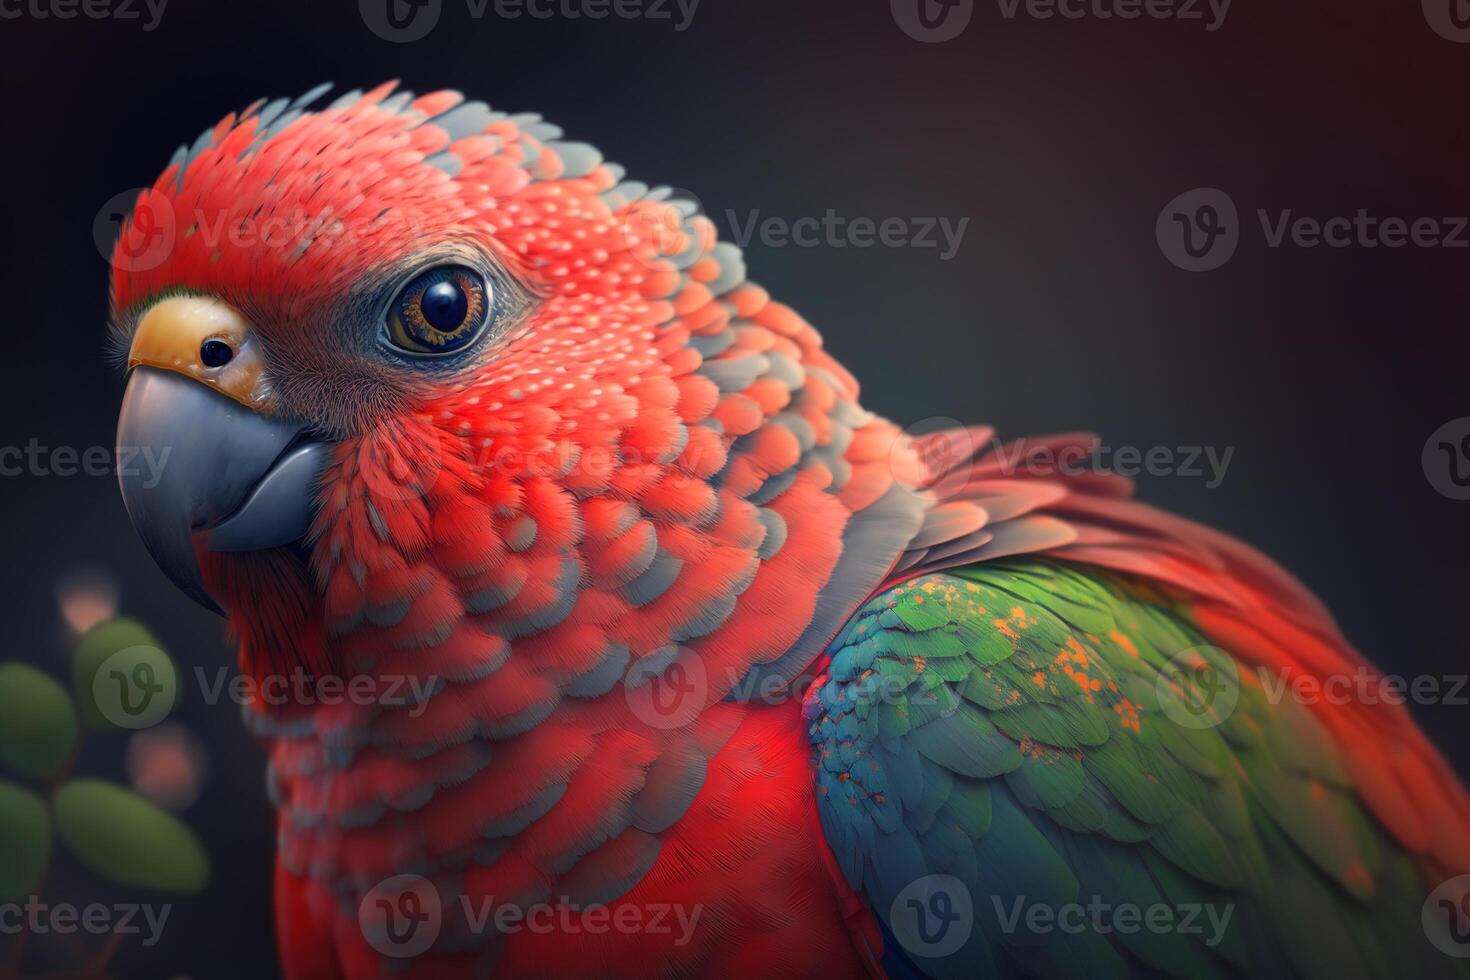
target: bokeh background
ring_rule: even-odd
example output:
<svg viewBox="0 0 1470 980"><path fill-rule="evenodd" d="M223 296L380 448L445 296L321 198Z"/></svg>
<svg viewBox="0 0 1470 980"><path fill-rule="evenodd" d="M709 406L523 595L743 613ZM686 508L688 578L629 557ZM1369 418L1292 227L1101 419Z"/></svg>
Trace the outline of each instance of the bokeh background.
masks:
<svg viewBox="0 0 1470 980"><path fill-rule="evenodd" d="M1442 424L1468 415L1466 314L1470 248L1269 248L1255 209L1321 218L1367 212L1410 219L1470 216L1464 103L1470 48L1430 29L1436 3L1236 0L1215 31L1204 20L1007 17L997 0L975 0L968 28L944 44L916 41L882 0L701 0L686 30L672 0L669 19L508 19L445 0L437 28L416 43L390 43L370 31L356 2L169 0L158 23L137 0L138 19L36 16L47 0L0 3L0 95L4 324L0 446L109 447L123 380L103 356L107 268L92 235L97 210L117 193L151 182L177 144L260 96L295 96L324 79L355 87L397 76L417 92L451 86L508 111L536 110L645 180L693 190L726 233L729 210L741 217L969 218L959 254L944 262L935 248L748 246L750 275L811 319L864 385L866 406L906 424L937 416L994 423L1007 436L1092 428L1114 446L1235 448L1222 483L1181 475L1140 478L1142 498L1227 530L1273 554L1325 597L1350 637L1386 669L1409 676L1465 674L1470 504L1437 493L1420 462L1426 439ZM231 663L221 623L184 600L155 569L128 525L111 476L2 476L4 655L61 670L68 638L56 600L58 584L78 566L98 568L117 585L122 609L147 621L186 668ZM189 691L177 716L208 753L198 800L185 811L216 862L208 891L177 903L160 945L122 950L119 976L266 977L276 973L269 913L273 831L260 756L231 705L205 705ZM1155 239L1155 220L1170 199L1197 186L1225 190L1242 214L1239 250L1217 271L1188 273L1168 262ZM1413 710L1462 771L1470 770L1470 706L1439 704ZM82 760L82 769L120 766L116 747Z"/></svg>

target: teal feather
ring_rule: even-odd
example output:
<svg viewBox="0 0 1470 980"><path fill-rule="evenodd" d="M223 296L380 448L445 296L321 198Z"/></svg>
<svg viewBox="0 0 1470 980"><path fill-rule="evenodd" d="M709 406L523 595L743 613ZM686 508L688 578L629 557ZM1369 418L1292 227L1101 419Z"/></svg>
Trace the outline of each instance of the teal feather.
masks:
<svg viewBox="0 0 1470 980"><path fill-rule="evenodd" d="M1211 647L1182 606L1125 577L1038 559L1006 559L913 579L872 598L841 631L806 705L822 827L845 876L869 903L885 932L884 962L893 974L942 978L1159 975L1191 978L1355 975L1468 976L1470 961L1452 961L1427 944L1418 911L1428 889L1413 859L1366 813L1331 735L1312 713L1287 700L1276 703L1249 677L1232 712L1210 728L1182 727L1168 718L1170 658L1192 649L1222 672L1240 669L1229 652ZM1059 908L1095 897L1105 904L1231 910L1222 932L1033 930L1009 920L1016 906ZM928 875L954 875L972 899L968 938L956 951L937 957L907 947L894 901L912 883Z"/></svg>

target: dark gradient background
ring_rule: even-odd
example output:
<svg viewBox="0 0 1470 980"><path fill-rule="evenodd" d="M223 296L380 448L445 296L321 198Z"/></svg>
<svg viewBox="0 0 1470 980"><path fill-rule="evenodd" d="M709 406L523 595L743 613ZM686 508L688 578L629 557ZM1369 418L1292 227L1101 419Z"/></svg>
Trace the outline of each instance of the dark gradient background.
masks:
<svg viewBox="0 0 1470 980"><path fill-rule="evenodd" d="M750 275L811 319L864 385L866 406L906 424L937 415L996 424L1005 435L1092 428L1114 445L1236 447L1222 485L1179 476L1141 478L1139 495L1265 548L1323 595L1352 639L1383 667L1405 675L1465 673L1470 505L1437 494L1420 466L1421 447L1440 424L1468 414L1466 316L1470 249L1267 248L1254 209L1310 215L1449 216L1470 214L1465 104L1470 46L1441 39L1406 0L1236 0L1218 32L1199 22L1004 19L994 0L980 0L968 31L948 44L920 44L897 29L886 2L704 0L686 32L667 21L471 20L462 0L448 0L438 29L419 43L389 44L367 31L354 2L171 0L157 30L114 20L0 19L5 321L0 445L109 446L123 381L103 358L106 265L92 239L93 215L110 196L152 181L178 143L259 96L297 95L323 79L357 87L395 76L417 91L453 86L508 111L538 110L645 181L693 189L727 233L726 209L769 216L970 217L960 254L942 263L935 249L748 247ZM6 560L0 567L7 656L60 668L65 640L54 597L57 578L79 563L101 565L120 579L123 609L153 625L184 665L230 662L220 623L184 600L156 570L131 530L110 477L0 477ZM265 977L276 973L268 903L273 834L260 754L231 709L191 699L179 716L207 745L212 762L201 800L184 816L202 832L216 865L208 893L178 903L161 945L122 954L122 976ZM1173 196L1200 185L1226 189L1247 222L1244 242L1222 270L1192 275L1167 263L1154 240L1155 217ZM1432 704L1414 711L1463 772L1470 768L1470 707ZM82 769L117 767L105 746ZM86 900L89 879L78 875L69 899Z"/></svg>

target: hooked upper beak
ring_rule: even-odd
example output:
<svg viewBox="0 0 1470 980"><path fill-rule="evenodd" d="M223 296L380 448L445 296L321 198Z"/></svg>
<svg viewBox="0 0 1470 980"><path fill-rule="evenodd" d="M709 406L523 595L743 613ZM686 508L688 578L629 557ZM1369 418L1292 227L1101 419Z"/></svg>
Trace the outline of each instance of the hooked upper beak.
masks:
<svg viewBox="0 0 1470 980"><path fill-rule="evenodd" d="M127 514L158 565L183 591L208 608L221 611L205 586L197 553L253 551L292 544L306 537L313 516L316 485L331 447L311 438L309 425L276 417L257 341L245 319L230 306L208 297L180 296L159 301L141 320L129 351L130 376L120 412L117 439L120 460L145 453L160 463L155 473L120 466L119 482Z"/></svg>

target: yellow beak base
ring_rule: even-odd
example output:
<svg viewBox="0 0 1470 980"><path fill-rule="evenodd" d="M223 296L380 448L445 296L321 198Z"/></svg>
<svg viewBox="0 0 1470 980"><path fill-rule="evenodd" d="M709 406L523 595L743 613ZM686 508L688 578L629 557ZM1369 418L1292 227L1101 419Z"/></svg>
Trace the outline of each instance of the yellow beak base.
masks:
<svg viewBox="0 0 1470 980"><path fill-rule="evenodd" d="M214 298L198 296L182 296L163 299L146 312L138 326L129 351L128 368L144 365L185 375L216 390L253 411L269 416L273 407L258 341L249 323L236 309Z"/></svg>

